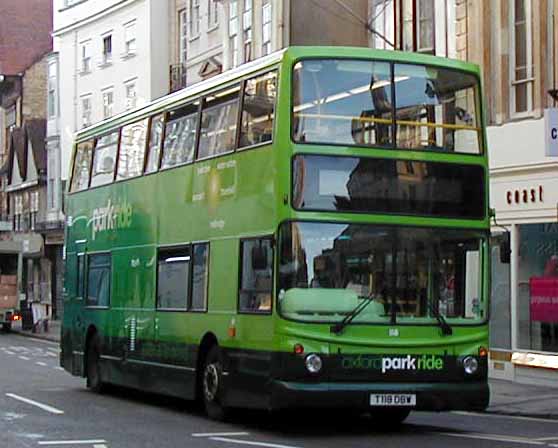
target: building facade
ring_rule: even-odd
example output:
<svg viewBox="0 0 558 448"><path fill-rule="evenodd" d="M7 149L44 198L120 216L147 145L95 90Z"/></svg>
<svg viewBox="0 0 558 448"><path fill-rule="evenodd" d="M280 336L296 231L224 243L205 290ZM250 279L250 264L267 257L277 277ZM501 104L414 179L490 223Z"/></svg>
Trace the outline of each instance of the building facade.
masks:
<svg viewBox="0 0 558 448"><path fill-rule="evenodd" d="M341 2L334 0L307 1L279 0L170 0L169 15L170 30L169 41L171 59L169 92L175 91L224 71L268 54L290 45L339 45L368 46L369 32L367 25L368 0L345 0Z"/></svg>
<svg viewBox="0 0 558 448"><path fill-rule="evenodd" d="M61 159L59 164L61 181L67 181L74 133L78 130L119 113L132 109L167 93L169 81L168 18L168 0L54 0L54 49L57 54L58 70L58 85L65 87L58 90L59 117L58 128ZM51 139L51 145L57 140Z"/></svg>
<svg viewBox="0 0 558 448"><path fill-rule="evenodd" d="M0 230L0 258L2 270L12 269L14 275L17 271L20 304L24 317L24 324L32 324L42 318L54 316L58 313L56 298L62 287L61 276L61 247L58 255L47 247L45 234L41 232L41 225L47 221L47 162L46 149L47 85L48 58L52 48L52 3L35 0L24 0L4 5L0 21L0 149L2 189L0 200L1 225ZM17 270L14 265L14 247L18 253ZM61 224L56 230L62 235Z"/></svg>

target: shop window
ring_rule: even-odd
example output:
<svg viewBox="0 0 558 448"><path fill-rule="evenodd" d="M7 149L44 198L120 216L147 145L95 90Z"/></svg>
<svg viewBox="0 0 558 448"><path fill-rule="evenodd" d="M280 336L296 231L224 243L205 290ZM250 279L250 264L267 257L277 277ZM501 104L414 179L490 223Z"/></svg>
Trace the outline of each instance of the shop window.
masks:
<svg viewBox="0 0 558 448"><path fill-rule="evenodd" d="M272 304L273 264L273 255L272 242L270 238L261 238L246 240L241 242L241 256L240 260L241 264L240 271L239 311L247 313L270 313Z"/></svg>
<svg viewBox="0 0 558 448"><path fill-rule="evenodd" d="M517 311L518 321L518 344L521 349L546 352L558 352L558 223L546 223L542 224L519 225L518 281L518 307Z"/></svg>
<svg viewBox="0 0 558 448"><path fill-rule="evenodd" d="M505 243L508 238L507 234L500 234L492 237L491 242L491 266L492 280L491 284L490 341L490 348L511 349L511 325L510 302L511 293L510 284L510 263L506 258L504 253L506 250Z"/></svg>
<svg viewBox="0 0 558 448"><path fill-rule="evenodd" d="M87 296L86 305L92 307L108 307L110 302L110 292L111 260L110 254L98 254L94 255L90 255L88 259L87 292Z"/></svg>

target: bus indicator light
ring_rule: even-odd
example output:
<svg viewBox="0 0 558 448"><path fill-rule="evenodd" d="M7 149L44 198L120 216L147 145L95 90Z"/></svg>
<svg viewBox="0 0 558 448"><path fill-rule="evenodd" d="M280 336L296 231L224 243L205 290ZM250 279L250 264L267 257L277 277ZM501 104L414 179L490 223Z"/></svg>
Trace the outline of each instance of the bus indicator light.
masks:
<svg viewBox="0 0 558 448"><path fill-rule="evenodd" d="M484 347L480 347L479 350L479 355L480 357L484 357L488 356L488 350Z"/></svg>
<svg viewBox="0 0 558 448"><path fill-rule="evenodd" d="M304 348L302 344L295 344L294 347L294 353L298 355L300 355L304 353Z"/></svg>

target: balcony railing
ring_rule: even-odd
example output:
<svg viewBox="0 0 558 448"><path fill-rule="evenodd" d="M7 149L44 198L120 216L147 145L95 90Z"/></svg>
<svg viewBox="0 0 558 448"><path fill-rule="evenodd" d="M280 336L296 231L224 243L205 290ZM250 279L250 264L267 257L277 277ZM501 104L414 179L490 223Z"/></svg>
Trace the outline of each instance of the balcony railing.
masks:
<svg viewBox="0 0 558 448"><path fill-rule="evenodd" d="M186 66L182 63L180 64L170 65L170 74L169 78L170 80L169 93L173 93L186 87Z"/></svg>

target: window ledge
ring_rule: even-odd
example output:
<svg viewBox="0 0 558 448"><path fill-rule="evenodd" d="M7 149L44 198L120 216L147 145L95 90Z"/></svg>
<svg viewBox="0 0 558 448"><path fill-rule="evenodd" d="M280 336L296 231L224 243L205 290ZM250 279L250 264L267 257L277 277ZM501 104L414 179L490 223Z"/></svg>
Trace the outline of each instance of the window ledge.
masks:
<svg viewBox="0 0 558 448"><path fill-rule="evenodd" d="M97 64L98 68L104 69L105 68L113 65L112 59L108 59L110 60L101 61Z"/></svg>
<svg viewBox="0 0 558 448"><path fill-rule="evenodd" d="M188 41L191 42L193 42L199 39L200 39L201 34L199 33L193 36L189 37Z"/></svg>
<svg viewBox="0 0 558 448"><path fill-rule="evenodd" d="M81 70L81 68L78 72L79 76L85 76L91 73L92 71L91 69L85 70Z"/></svg>
<svg viewBox="0 0 558 448"><path fill-rule="evenodd" d="M128 52L122 53L120 56L121 60L125 60L130 59L136 56L137 55L136 51L130 51Z"/></svg>

